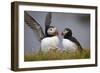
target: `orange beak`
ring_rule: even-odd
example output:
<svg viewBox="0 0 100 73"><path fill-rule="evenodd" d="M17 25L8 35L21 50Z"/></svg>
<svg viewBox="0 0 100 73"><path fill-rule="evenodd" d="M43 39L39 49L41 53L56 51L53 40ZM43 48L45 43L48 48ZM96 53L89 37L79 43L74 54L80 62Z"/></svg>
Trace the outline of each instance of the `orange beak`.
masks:
<svg viewBox="0 0 100 73"><path fill-rule="evenodd" d="M63 36L64 35L62 31L61 36Z"/></svg>

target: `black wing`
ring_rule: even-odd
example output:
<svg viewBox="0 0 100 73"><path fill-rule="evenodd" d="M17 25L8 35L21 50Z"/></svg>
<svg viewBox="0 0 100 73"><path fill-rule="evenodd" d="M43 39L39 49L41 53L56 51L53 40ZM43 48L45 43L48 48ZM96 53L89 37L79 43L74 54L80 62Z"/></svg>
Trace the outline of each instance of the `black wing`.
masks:
<svg viewBox="0 0 100 73"><path fill-rule="evenodd" d="M71 41L76 43L77 46L78 44L78 48L81 52L83 49L82 47L78 40L74 37L71 37L70 41L71 39Z"/></svg>
<svg viewBox="0 0 100 73"><path fill-rule="evenodd" d="M51 17L51 12L50 12L46 15L45 24L45 36L47 32L47 30L49 27L51 23L52 15Z"/></svg>
<svg viewBox="0 0 100 73"><path fill-rule="evenodd" d="M38 38L39 38L39 42L40 41L44 38L44 34L42 29L39 23L32 17L25 11L24 14L24 22L36 33Z"/></svg>

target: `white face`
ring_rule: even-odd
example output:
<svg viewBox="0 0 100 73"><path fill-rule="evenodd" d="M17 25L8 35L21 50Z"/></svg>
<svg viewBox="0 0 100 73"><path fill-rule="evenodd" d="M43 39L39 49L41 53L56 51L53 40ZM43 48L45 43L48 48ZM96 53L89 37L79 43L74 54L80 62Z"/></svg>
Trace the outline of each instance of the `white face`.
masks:
<svg viewBox="0 0 100 73"><path fill-rule="evenodd" d="M54 34L58 31L57 30L56 28L49 28L47 32L49 35L56 35Z"/></svg>
<svg viewBox="0 0 100 73"><path fill-rule="evenodd" d="M63 35L67 34L69 31L65 30L63 31Z"/></svg>

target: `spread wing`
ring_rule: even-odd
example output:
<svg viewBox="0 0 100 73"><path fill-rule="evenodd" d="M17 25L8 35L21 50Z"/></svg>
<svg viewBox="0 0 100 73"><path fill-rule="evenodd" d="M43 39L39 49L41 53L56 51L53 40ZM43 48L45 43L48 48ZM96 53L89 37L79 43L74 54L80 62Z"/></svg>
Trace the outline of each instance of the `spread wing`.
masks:
<svg viewBox="0 0 100 73"><path fill-rule="evenodd" d="M49 27L51 23L52 15L51 17L51 12L50 12L46 15L45 24L45 36L47 32L47 30Z"/></svg>
<svg viewBox="0 0 100 73"><path fill-rule="evenodd" d="M44 34L42 29L39 23L32 17L26 12L24 12L24 21L36 34L39 39L40 42L44 37Z"/></svg>

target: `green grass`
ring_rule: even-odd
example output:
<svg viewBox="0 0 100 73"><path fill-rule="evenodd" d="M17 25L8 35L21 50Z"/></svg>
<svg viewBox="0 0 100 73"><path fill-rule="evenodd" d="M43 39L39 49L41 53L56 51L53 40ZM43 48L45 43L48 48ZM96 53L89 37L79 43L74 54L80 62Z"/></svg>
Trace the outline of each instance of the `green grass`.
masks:
<svg viewBox="0 0 100 73"><path fill-rule="evenodd" d="M85 49L81 52L77 51L73 52L69 52L65 51L62 52L57 50L50 50L49 52L45 53L46 52L41 52L34 54L28 54L24 55L24 61L40 61L44 60L42 61L47 60L58 60L71 59L85 59L90 58L90 50L89 49Z"/></svg>

